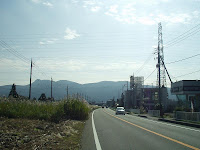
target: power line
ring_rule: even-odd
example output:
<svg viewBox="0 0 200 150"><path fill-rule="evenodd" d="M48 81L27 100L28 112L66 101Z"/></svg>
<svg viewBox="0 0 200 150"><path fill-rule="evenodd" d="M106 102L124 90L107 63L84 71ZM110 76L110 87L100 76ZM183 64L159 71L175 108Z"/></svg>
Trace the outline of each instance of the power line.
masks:
<svg viewBox="0 0 200 150"><path fill-rule="evenodd" d="M138 74L144 67L151 59L153 56L152 54L154 53L150 53L150 55L149 56L139 69L136 70L135 74Z"/></svg>
<svg viewBox="0 0 200 150"><path fill-rule="evenodd" d="M200 55L200 54L198 54L188 57L178 60L166 63L164 64L172 64L178 62L179 62L192 58Z"/></svg>
<svg viewBox="0 0 200 150"><path fill-rule="evenodd" d="M4 42L5 41L0 40L0 46L2 47L9 52L21 60L26 63L28 63L30 62L26 59L28 58L26 58L20 54L15 51L14 49Z"/></svg>
<svg viewBox="0 0 200 150"><path fill-rule="evenodd" d="M183 36L187 33L196 28L199 26L200 26L200 24L197 24L197 25L183 33L169 41L166 42L166 44L173 42L175 42L173 41L177 39L182 36Z"/></svg>
<svg viewBox="0 0 200 150"><path fill-rule="evenodd" d="M192 36L193 35L197 34L200 30L200 27L198 27L200 24L198 24L198 25L194 27L180 35L170 41L165 44L168 45L164 48L168 48L178 43L179 43L184 40ZM194 30L193 31L194 28L198 28ZM193 32L190 32L191 31Z"/></svg>
<svg viewBox="0 0 200 150"><path fill-rule="evenodd" d="M143 81L145 81L154 73L157 68L156 68L147 76L149 77L145 78L145 80Z"/></svg>
<svg viewBox="0 0 200 150"><path fill-rule="evenodd" d="M200 70L199 70L192 72L178 76L174 77L177 78L188 75L195 73L200 72Z"/></svg>
<svg viewBox="0 0 200 150"><path fill-rule="evenodd" d="M27 58L18 52L13 48L5 42L1 40L0 41L0 46L2 47L9 52L24 62L24 63L29 64L30 63L28 58ZM34 66L38 69L36 70L42 74L40 75L44 75L42 76L46 75L47 78L47 75L43 72L40 71L38 66L36 66L33 62ZM34 74L33 76L37 79L37 78ZM16 67L13 66L15 65L12 65L13 67L19 69ZM46 88L48 88L47 85ZM27 71L26 73L28 73Z"/></svg>
<svg viewBox="0 0 200 150"><path fill-rule="evenodd" d="M21 54L5 42L1 40L0 41L0 45L6 50L21 60L26 63L29 64L30 62L28 58ZM35 68L36 66L37 71L43 75L45 75L48 79L48 75L47 77L46 73L42 72L39 67L40 66L37 66L34 62L33 64Z"/></svg>

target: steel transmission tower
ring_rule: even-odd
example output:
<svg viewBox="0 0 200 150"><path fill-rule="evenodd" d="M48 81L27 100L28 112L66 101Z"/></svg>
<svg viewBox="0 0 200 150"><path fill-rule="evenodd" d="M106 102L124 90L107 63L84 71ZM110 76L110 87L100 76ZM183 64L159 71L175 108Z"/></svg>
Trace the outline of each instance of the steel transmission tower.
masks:
<svg viewBox="0 0 200 150"><path fill-rule="evenodd" d="M166 87L166 77L164 64L161 62L164 62L164 56L163 47L162 32L162 26L160 22L158 25L158 46L157 50L158 58L157 70L158 68L157 75L157 86L160 87Z"/></svg>
<svg viewBox="0 0 200 150"><path fill-rule="evenodd" d="M157 57L158 61L157 68L158 69L157 74L157 85L159 89L158 96L160 111L160 116L163 117L162 103L161 96L162 98L161 87L166 87L166 78L165 73L164 58L163 47L162 32L162 26L160 22L158 25L158 46L157 50L158 58Z"/></svg>

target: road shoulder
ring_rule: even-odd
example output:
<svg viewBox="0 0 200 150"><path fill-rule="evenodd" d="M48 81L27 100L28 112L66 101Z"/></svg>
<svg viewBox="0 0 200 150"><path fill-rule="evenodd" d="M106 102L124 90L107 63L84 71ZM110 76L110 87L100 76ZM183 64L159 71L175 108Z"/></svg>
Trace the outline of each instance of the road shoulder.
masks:
<svg viewBox="0 0 200 150"><path fill-rule="evenodd" d="M92 113L90 113L89 119L86 121L85 126L84 128L82 137L81 142L81 150L94 150L96 149L96 145L95 144L93 132L92 127Z"/></svg>

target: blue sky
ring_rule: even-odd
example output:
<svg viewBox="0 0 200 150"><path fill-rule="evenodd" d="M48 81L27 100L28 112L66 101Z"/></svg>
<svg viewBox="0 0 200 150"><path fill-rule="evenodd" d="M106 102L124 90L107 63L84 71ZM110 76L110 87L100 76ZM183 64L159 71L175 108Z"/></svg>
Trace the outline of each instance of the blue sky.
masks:
<svg viewBox="0 0 200 150"><path fill-rule="evenodd" d="M103 81L127 81L133 73L137 76L144 76L145 80L145 84L156 84L156 71L147 79L146 79L156 66L156 56L154 52L158 42L158 22L162 23L164 51L164 58L166 63L175 61L199 54L200 28L200 0L107 0L29 0L1 0L0 3L0 64L0 85L5 85L15 83L19 85L29 84L30 61L32 57L34 63L33 72L33 81L37 79L49 79L52 77L54 81L63 80L68 80L80 83L87 83ZM166 64L173 81L187 79L199 79L200 69L199 64L200 62L199 55L190 59L172 64ZM192 74L182 76L182 75L190 73Z"/></svg>

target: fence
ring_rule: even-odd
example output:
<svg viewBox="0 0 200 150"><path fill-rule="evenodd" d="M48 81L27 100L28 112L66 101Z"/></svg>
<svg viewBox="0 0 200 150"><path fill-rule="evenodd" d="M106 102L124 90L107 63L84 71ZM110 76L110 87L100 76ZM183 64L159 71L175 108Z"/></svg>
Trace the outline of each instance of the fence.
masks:
<svg viewBox="0 0 200 150"><path fill-rule="evenodd" d="M160 110L148 110L148 115L155 117L160 117Z"/></svg>
<svg viewBox="0 0 200 150"><path fill-rule="evenodd" d="M190 112L176 111L175 114L175 118L178 120L184 120L197 121L197 122L200 121L200 112Z"/></svg>

